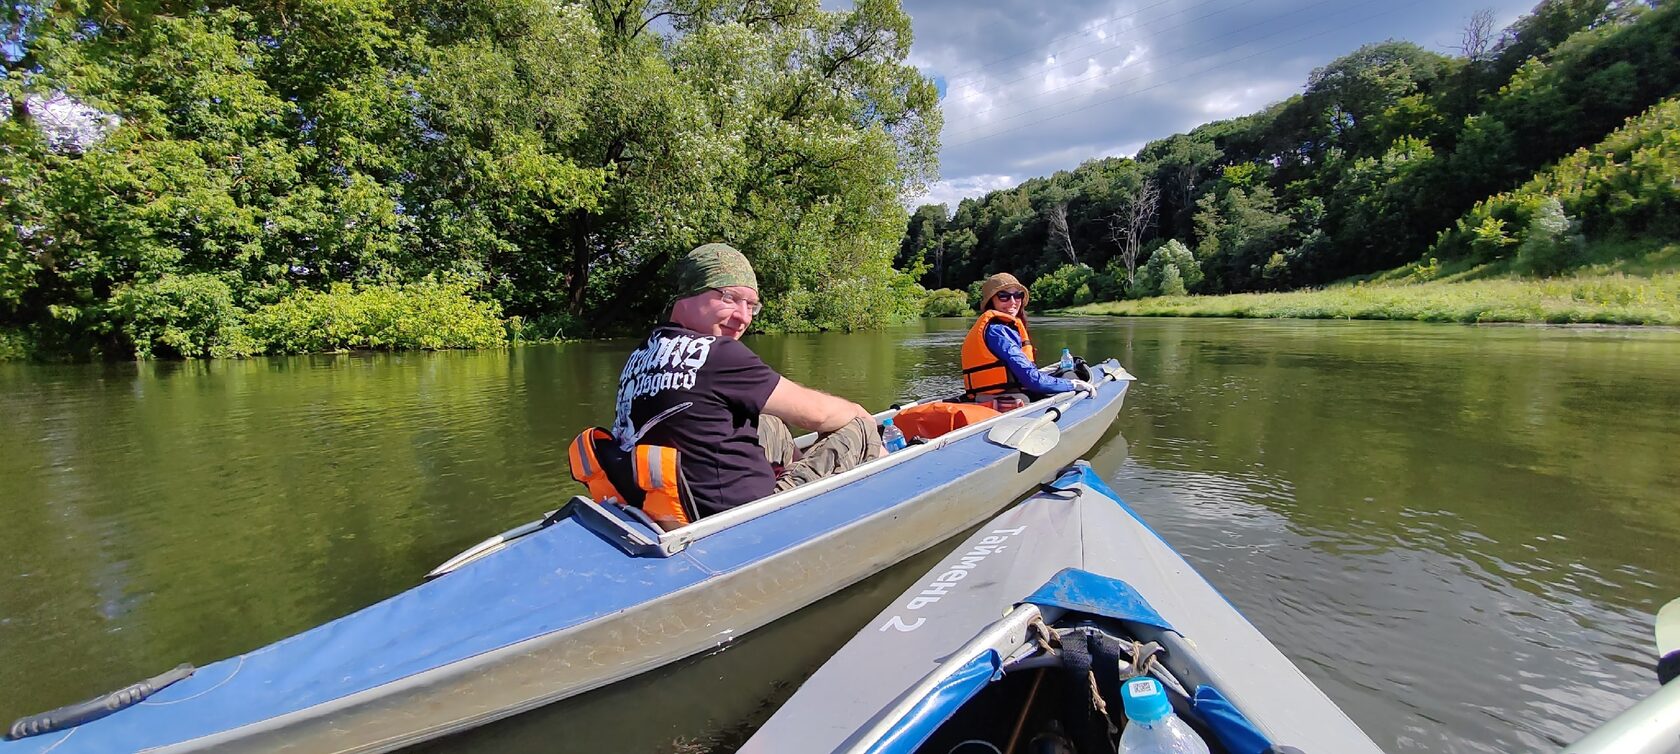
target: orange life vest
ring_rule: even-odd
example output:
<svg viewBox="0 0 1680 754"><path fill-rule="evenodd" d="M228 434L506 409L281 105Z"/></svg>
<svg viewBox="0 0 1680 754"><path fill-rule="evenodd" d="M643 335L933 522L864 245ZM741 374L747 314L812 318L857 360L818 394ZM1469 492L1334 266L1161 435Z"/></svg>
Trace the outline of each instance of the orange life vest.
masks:
<svg viewBox="0 0 1680 754"><path fill-rule="evenodd" d="M978 423L999 415L998 411L989 406L974 403L934 402L907 407L899 411L893 416L894 424L909 438L932 439L959 428Z"/></svg>
<svg viewBox="0 0 1680 754"><path fill-rule="evenodd" d="M576 481L586 485L592 498L598 502L610 502L639 508L664 530L669 531L694 521L698 516L681 471L679 450L665 446L640 444L629 455L620 450L611 434L601 427L592 427L579 434L571 443L568 451L571 474Z"/></svg>
<svg viewBox="0 0 1680 754"><path fill-rule="evenodd" d="M985 342L985 331L994 320L1013 327L1022 340L1022 351L1029 362L1036 363L1035 354L1024 321L995 310L988 310L981 314L965 338L961 353L964 387L966 396L1016 391L1022 386L1008 370L1004 362L990 351Z"/></svg>

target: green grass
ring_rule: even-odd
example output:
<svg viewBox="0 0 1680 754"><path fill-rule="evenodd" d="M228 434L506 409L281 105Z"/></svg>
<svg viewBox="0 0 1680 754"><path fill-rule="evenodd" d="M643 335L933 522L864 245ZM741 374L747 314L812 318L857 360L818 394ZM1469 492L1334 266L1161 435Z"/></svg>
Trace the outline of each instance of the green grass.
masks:
<svg viewBox="0 0 1680 754"><path fill-rule="evenodd" d="M1066 309L1064 313L1137 316L1407 320L1446 322L1594 323L1632 325L1680 325L1680 243L1656 247L1601 244L1587 250L1588 263L1566 275L1540 279L1519 277L1496 265L1456 268L1443 264L1432 280L1420 281L1409 267L1323 288L1277 293L1168 297L1101 303ZM1645 253L1628 254L1634 247Z"/></svg>

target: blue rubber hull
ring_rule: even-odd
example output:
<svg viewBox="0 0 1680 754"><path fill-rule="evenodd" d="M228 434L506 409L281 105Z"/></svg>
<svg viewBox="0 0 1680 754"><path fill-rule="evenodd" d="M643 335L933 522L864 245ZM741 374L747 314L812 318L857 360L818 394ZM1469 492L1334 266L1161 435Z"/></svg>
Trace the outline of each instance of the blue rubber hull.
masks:
<svg viewBox="0 0 1680 754"><path fill-rule="evenodd" d="M1062 401L1061 444L1036 460L985 439L983 428L855 470L851 480L792 504L768 505L774 498L738 510L730 525L682 543L678 552L633 555L577 518L564 518L458 570L350 615L250 653L214 663L133 707L69 730L0 744L0 753L218 750L382 751L451 733L599 687L719 645L834 592L975 523L1038 484L1095 444L1120 408L1130 377L1110 361L1111 379L1092 398Z"/></svg>

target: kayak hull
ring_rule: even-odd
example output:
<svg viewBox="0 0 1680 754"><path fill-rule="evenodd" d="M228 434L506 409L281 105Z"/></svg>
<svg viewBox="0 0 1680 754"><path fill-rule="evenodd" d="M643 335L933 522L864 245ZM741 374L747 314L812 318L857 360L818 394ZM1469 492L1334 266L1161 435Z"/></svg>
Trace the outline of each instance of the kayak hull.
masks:
<svg viewBox="0 0 1680 754"><path fill-rule="evenodd" d="M211 665L131 708L68 730L0 744L0 752L201 751L382 752L471 728L604 686L725 644L978 523L1091 448L1104 435L1122 404L1131 377L1110 361L1109 378L1093 397L1062 396L1059 444L1037 459L985 440L983 424L870 465L880 467L790 502L772 498L730 512L734 517L721 529L660 538L667 550L635 553L578 517L564 518L406 593L257 651Z"/></svg>
<svg viewBox="0 0 1680 754"><path fill-rule="evenodd" d="M1108 615L1135 640L1162 644L1168 665L1189 692L1206 685L1247 718L1237 735L1314 752L1380 754L1380 749L1272 644L1081 462L1038 494L987 523L864 628L797 691L743 747L743 754L790 751L912 753L986 686L1004 680L1010 659L1030 658L1037 651L1026 630L1034 622Z"/></svg>

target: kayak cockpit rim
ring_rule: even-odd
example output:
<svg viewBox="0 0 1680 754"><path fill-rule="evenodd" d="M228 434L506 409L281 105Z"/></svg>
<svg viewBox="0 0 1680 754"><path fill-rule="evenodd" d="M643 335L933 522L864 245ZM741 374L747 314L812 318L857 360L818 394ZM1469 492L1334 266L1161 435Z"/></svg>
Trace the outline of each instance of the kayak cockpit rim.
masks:
<svg viewBox="0 0 1680 754"><path fill-rule="evenodd" d="M426 576L429 581L503 548L518 538L569 517L634 557L667 557L685 549L689 544L744 522L799 503L939 449L947 445L986 431L1004 418L1018 418L1055 410L1060 414L1063 407L1086 396L1079 392L1067 392L1030 404L865 463L847 471L716 514L671 531L658 533L646 522L636 523L585 496L576 496L545 517L490 538L446 561ZM1098 383L1129 381L1137 379L1111 358L1092 367L1103 372ZM878 422L903 409L945 398L933 398L901 404L873 415ZM797 438L798 447L807 448L815 439L815 433Z"/></svg>
<svg viewBox="0 0 1680 754"><path fill-rule="evenodd" d="M847 472L815 481L705 518L664 534L659 538L662 546L670 545L669 553L679 551L690 543L743 522L789 506L937 450L951 443L988 431L992 425L1006 417L1020 417L1057 409L1086 397L1083 393L1075 391L1061 394L953 431L920 445L916 445L860 465ZM1113 359L1095 365L1103 370L1102 382L1136 380ZM896 414L899 409L891 409L874 414L877 421Z"/></svg>

